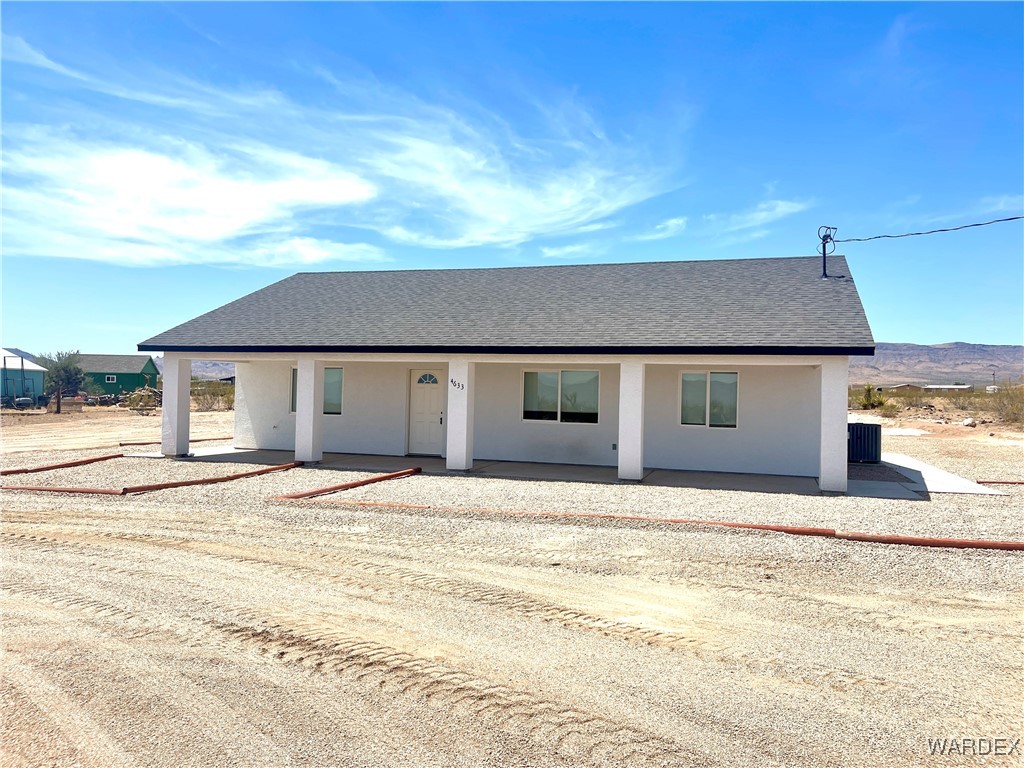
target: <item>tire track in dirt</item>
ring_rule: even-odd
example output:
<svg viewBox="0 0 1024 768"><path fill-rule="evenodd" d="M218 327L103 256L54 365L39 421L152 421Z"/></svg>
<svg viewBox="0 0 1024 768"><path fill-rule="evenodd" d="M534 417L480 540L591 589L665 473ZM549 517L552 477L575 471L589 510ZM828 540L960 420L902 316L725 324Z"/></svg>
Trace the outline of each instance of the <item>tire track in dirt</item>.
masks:
<svg viewBox="0 0 1024 768"><path fill-rule="evenodd" d="M1010 632L1004 633L974 626L959 628L943 623L891 613L880 609L864 609L838 601L824 599L805 594L790 593L733 583L712 582L707 579L655 579L670 584L696 585L709 593L724 593L758 601L778 601L799 608L799 614L809 610L826 615L830 621L835 621L837 616L886 629L895 629L914 636L941 635L951 640L962 641L967 638L1003 643L1014 639Z"/></svg>
<svg viewBox="0 0 1024 768"><path fill-rule="evenodd" d="M101 766L130 766L135 764L135 760L106 735L105 730L83 707L58 686L51 682L42 670L13 658L11 654L4 654L4 682L26 697L43 716L62 734L83 764Z"/></svg>
<svg viewBox="0 0 1024 768"><path fill-rule="evenodd" d="M277 761L287 761L287 754L214 693L186 676L178 675L162 680L152 672L161 668L147 646L136 642L143 637L148 638L158 632L175 637L179 645L197 647L195 629L208 634L207 622L174 619L149 612L141 614L80 595L70 596L50 587L4 584L3 592L31 601L33 617L38 617L41 602L63 613L71 610L87 622L74 624L75 639L83 639L83 635L99 636L103 648L116 651L119 669L128 675L145 701L164 701L165 715L173 715L168 719L191 740L198 738L199 743L222 752L216 762L225 762L238 744L244 744L243 750L254 750L249 759L273 754ZM227 742L221 737L225 729L245 737ZM109 741L105 728L96 726L94 737ZM64 694L64 698L85 712L85 707ZM145 631L128 634L125 627L140 628ZM99 760L85 764L107 765L107 761ZM175 626L176 623L193 625L192 629ZM173 688L184 689L177 695L170 695Z"/></svg>
<svg viewBox="0 0 1024 768"><path fill-rule="evenodd" d="M784 681L790 684L815 687L825 684L837 692L868 686L874 689L892 688L894 683L887 679L850 670L836 669L819 665L801 665L777 657L767 658L727 648L719 644L681 634L639 627L534 598L521 592L465 580L458 580L401 567L320 554L311 556L332 566L353 569L415 588L487 605L572 629L675 651L687 651L702 661L738 665L756 675ZM249 551L237 555L222 551L234 547L163 537L116 533L99 539L141 542L187 550L245 565L257 565L280 575L303 579L312 575L355 588L379 590L379 585L304 565L285 564L276 559L255 556Z"/></svg>
<svg viewBox="0 0 1024 768"><path fill-rule="evenodd" d="M416 696L425 703L468 719L488 718L506 732L552 750L563 757L598 765L615 764L676 765L681 749L668 740L600 716L569 707L367 639L330 631L317 621L278 613L265 618L251 611L204 600L194 601L218 617L232 617L228 622L219 618L187 619L204 637L200 640L192 630L81 595L68 595L51 587L5 583L3 591L72 611L97 621L101 629L114 622L174 632L194 647L209 644L228 654L237 642L270 658L325 673L347 674L352 680L372 690L385 689L404 696Z"/></svg>
<svg viewBox="0 0 1024 768"><path fill-rule="evenodd" d="M315 622L279 616L269 619L278 622L262 628L263 619L250 615L246 617L252 624L219 624L226 634L265 655L324 673L344 674L373 689L391 690L400 695L413 695L456 716L491 720L501 731L529 739L567 759L583 760L590 764L633 764L640 759L649 765L676 765L683 754L679 744L600 716L560 704L370 640L328 630ZM711 765L710 755L704 755L701 763Z"/></svg>

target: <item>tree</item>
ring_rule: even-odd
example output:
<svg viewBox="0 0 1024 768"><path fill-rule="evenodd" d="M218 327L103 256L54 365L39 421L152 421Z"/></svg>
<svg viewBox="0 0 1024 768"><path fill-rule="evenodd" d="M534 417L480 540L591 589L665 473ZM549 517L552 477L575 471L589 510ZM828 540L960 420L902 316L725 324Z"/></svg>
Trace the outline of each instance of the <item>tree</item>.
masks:
<svg viewBox="0 0 1024 768"><path fill-rule="evenodd" d="M44 379L44 392L51 397L56 397L56 412L61 414L61 401L64 394L76 396L81 389L86 378L86 374L79 364L79 352L75 350L37 356L38 363L47 369Z"/></svg>

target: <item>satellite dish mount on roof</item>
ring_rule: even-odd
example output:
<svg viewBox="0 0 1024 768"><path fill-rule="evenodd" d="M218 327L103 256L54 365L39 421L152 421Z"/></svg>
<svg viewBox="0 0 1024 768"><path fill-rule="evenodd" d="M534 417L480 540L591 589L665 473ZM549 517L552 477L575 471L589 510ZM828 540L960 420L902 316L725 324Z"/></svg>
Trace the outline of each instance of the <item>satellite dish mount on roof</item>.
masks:
<svg viewBox="0 0 1024 768"><path fill-rule="evenodd" d="M834 235L837 231L837 227L821 226L818 230L818 236L821 241L820 250L822 257L822 270L821 279L829 279L827 271L826 257L835 252L835 247Z"/></svg>

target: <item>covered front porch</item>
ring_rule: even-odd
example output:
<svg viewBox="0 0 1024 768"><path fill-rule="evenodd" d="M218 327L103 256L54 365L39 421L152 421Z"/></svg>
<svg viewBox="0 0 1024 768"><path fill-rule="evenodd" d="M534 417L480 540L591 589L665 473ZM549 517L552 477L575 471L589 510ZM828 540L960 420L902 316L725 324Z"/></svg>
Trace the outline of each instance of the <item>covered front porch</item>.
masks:
<svg viewBox="0 0 1024 768"><path fill-rule="evenodd" d="M754 485L846 492L846 416L847 358L839 356L723 355L716 356L506 355L465 356L392 354L230 353L211 351L200 358L236 362L235 448L290 451L298 461L332 463L341 455L355 469L363 456L377 464L395 457L447 471L512 473L537 479L573 466L582 479L655 483L673 476L658 473L680 470L702 476L709 487L721 487L729 474L741 478L778 478L770 483L760 479ZM167 456L188 455L190 363L200 355L165 354L162 453ZM729 428L688 424L680 418L682 381L708 379L713 371L727 371L739 385ZM546 414L527 390L542 376L590 381L594 403L567 415L567 400Z"/></svg>

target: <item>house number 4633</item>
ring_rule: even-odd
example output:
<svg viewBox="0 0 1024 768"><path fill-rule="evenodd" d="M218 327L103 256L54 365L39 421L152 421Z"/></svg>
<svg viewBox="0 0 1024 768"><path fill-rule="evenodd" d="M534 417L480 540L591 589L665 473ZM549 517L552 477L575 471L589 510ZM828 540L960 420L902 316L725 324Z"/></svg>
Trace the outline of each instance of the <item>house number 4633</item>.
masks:
<svg viewBox="0 0 1024 768"><path fill-rule="evenodd" d="M453 388L460 390L465 390L465 384L459 382L451 377L450 382Z"/></svg>

